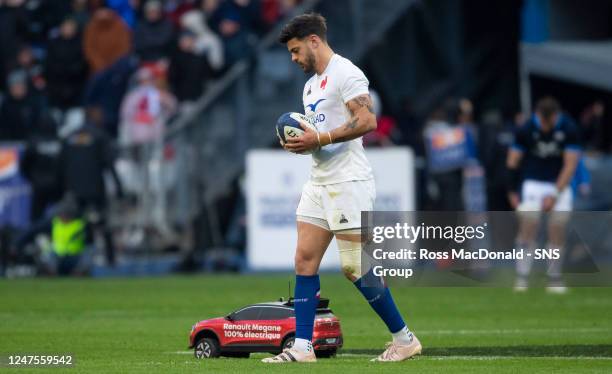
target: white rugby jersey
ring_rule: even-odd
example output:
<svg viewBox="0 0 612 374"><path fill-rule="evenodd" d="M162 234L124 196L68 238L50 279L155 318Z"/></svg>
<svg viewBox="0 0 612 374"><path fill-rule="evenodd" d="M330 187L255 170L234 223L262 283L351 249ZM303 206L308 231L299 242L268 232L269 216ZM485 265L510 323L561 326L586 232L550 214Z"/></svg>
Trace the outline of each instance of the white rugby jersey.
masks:
<svg viewBox="0 0 612 374"><path fill-rule="evenodd" d="M306 82L303 93L303 103L305 112L320 133L330 131L347 123L351 116L345 104L359 95L368 94L368 88L369 82L362 71L347 59L335 53L331 58L324 72L320 75L316 74ZM371 167L364 150L361 137L349 141L328 145L312 153L311 182L316 185L324 185L359 180L368 180L373 178Z"/></svg>

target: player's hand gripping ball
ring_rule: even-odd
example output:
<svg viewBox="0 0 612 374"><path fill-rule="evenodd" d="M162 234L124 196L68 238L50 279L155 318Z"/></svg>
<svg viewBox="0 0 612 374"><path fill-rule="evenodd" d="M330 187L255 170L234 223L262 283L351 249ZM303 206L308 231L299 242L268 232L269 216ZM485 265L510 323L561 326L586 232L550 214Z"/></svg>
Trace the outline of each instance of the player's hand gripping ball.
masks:
<svg viewBox="0 0 612 374"><path fill-rule="evenodd" d="M295 145L288 140L296 140L301 137L307 132L306 128L314 131L316 141L316 134L317 130L315 126L313 126L307 117L301 113L289 112L281 115L277 121L276 126L276 132L282 146L287 150L293 151L286 146L293 146ZM294 153L305 154L310 154L318 148L314 147L308 150L294 151Z"/></svg>

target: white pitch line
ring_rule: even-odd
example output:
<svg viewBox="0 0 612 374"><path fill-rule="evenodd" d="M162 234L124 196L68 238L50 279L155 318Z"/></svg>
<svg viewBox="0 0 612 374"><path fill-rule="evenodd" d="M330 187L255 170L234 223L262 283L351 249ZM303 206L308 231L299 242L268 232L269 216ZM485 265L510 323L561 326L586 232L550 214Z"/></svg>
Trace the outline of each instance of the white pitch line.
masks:
<svg viewBox="0 0 612 374"><path fill-rule="evenodd" d="M428 357L424 357L425 359L438 360L500 360L523 359L555 360L612 360L612 357L584 356L573 356L575 357L567 356L430 356Z"/></svg>
<svg viewBox="0 0 612 374"><path fill-rule="evenodd" d="M612 332L612 328L592 327L594 328L544 328L522 329L474 329L444 330L418 330L414 331L419 335L467 335L490 334L516 334L553 333L557 332L566 333L582 333L605 332Z"/></svg>
<svg viewBox="0 0 612 374"><path fill-rule="evenodd" d="M584 356L577 356L573 357L565 356L419 356L414 359L417 360L478 360L482 361L495 360L530 359L539 359L562 360L612 360L612 357ZM373 354L359 353L339 353L337 357L376 357Z"/></svg>
<svg viewBox="0 0 612 374"><path fill-rule="evenodd" d="M478 360L482 361L495 360L507 360L518 359L522 360L527 359L552 360L612 360L612 357L586 356L576 356L572 357L566 356L418 356L417 359L432 360ZM365 353L338 353L337 357L372 357L376 356L375 354ZM165 354L188 355L192 355L194 351L177 351L173 352L164 352Z"/></svg>
<svg viewBox="0 0 612 374"><path fill-rule="evenodd" d="M612 360L612 357L586 356L511 356L456 356L458 355L450 356L429 356L419 356L415 359L436 360L478 360L482 361L495 360L529 359L572 360ZM337 357L375 357L375 354L361 353L338 353ZM193 351L176 351L172 352L164 352L165 354L192 355Z"/></svg>

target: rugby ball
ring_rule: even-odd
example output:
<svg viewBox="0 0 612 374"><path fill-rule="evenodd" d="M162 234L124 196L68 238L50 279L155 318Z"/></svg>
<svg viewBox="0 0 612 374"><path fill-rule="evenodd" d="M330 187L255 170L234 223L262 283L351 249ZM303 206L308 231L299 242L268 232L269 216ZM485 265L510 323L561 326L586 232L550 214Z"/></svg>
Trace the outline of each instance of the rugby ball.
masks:
<svg viewBox="0 0 612 374"><path fill-rule="evenodd" d="M281 115L278 119L276 125L276 132L279 139L282 143L286 143L288 139L297 137L301 136L304 132L300 124L300 121L308 126L315 131L317 131L316 127L313 125L308 117L300 113L294 112L289 112ZM310 150L312 151L303 152L300 154L310 154L314 150Z"/></svg>

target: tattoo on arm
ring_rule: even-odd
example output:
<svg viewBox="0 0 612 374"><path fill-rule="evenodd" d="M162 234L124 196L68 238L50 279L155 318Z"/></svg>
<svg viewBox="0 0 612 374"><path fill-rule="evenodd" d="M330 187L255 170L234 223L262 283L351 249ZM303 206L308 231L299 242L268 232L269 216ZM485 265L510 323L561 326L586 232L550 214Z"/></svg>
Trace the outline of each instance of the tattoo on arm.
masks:
<svg viewBox="0 0 612 374"><path fill-rule="evenodd" d="M333 131L333 143L342 142L354 139L363 135L371 130L370 122L375 120L369 115L374 113L371 99L369 95L361 95L352 99L346 103L346 106L351 115L349 121ZM370 114L364 113L360 108L367 108Z"/></svg>
<svg viewBox="0 0 612 374"><path fill-rule="evenodd" d="M359 119L359 117L354 117L346 124L345 129L347 130L355 128L357 126Z"/></svg>
<svg viewBox="0 0 612 374"><path fill-rule="evenodd" d="M371 99L369 95L360 95L350 101L355 104L359 107L366 107L370 113L374 114L373 104Z"/></svg>

